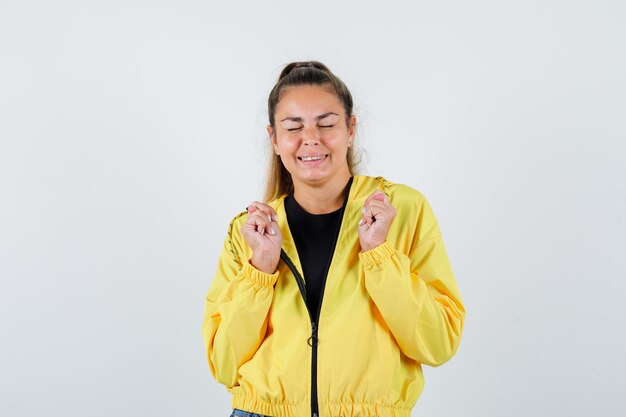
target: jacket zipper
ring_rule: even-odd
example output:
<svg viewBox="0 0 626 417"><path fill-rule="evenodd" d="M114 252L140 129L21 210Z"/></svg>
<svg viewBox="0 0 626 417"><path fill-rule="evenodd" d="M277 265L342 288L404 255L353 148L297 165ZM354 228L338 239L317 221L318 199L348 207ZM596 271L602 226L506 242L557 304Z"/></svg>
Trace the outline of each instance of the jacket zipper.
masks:
<svg viewBox="0 0 626 417"><path fill-rule="evenodd" d="M306 301L306 286L303 278L291 260L281 247L280 257L288 266L294 275L296 280L311 322L311 336L307 339L307 344L312 347L312 361L311 384L311 405L312 417L319 417L319 407L317 395L317 378L318 334L318 321L325 289L326 282L338 240L348 199L354 177L351 176L348 183L336 230L335 240L332 246L332 252L327 265L321 288L322 288L317 308L317 317L313 318Z"/></svg>
<svg viewBox="0 0 626 417"><path fill-rule="evenodd" d="M281 258L287 265L293 273L297 283L311 322L311 336L307 339L307 344L312 347L312 361L311 384L311 403L312 417L319 417L319 407L317 395L317 376L318 336L318 321L324 294L325 294L325 286L330 268L330 263L332 260L332 255L326 269L326 273L323 279L322 288L317 310L317 317L313 318L306 302L306 286L304 280L294 264L287 254L281 248ZM333 253L337 242L335 240L335 245L333 245ZM343 209L341 214L343 218ZM341 225L342 217L339 223Z"/></svg>
<svg viewBox="0 0 626 417"><path fill-rule="evenodd" d="M306 288L304 280L292 261L285 252L281 248L281 258L288 266L294 275L307 310L311 324L311 336L307 339L307 344L312 347L312 361L311 384L311 405L312 417L318 417L319 412L318 408L317 393L317 354L318 336L317 321L318 317L314 319L306 303ZM322 290L322 298L323 296L324 290ZM321 304L321 297L320 299L320 306Z"/></svg>

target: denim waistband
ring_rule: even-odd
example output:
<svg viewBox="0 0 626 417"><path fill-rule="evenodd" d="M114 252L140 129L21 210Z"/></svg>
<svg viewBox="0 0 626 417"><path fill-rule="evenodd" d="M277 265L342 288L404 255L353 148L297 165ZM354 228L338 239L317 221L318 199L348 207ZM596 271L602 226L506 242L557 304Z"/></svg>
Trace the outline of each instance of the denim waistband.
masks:
<svg viewBox="0 0 626 417"><path fill-rule="evenodd" d="M271 416L260 415L262 414L251 413L238 409L233 409L233 411L230 417L269 417Z"/></svg>

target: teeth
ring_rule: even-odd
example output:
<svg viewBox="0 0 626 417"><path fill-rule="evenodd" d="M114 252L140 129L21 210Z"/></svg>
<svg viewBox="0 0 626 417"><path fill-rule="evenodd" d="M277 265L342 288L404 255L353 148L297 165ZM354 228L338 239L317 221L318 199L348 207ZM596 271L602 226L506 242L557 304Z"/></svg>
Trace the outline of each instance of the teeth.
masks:
<svg viewBox="0 0 626 417"><path fill-rule="evenodd" d="M305 161L311 161L323 159L323 157L319 156L317 157L302 157L302 160Z"/></svg>

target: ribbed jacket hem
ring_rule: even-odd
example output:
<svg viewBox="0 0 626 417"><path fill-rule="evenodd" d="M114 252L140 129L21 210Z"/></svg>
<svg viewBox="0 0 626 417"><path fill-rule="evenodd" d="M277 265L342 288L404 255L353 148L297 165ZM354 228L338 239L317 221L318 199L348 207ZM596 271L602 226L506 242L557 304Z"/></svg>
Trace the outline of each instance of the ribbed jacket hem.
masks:
<svg viewBox="0 0 626 417"><path fill-rule="evenodd" d="M241 394L234 394L232 400L232 407L249 412L274 417L308 417L311 413L310 403L297 404L281 403L269 403L254 397Z"/></svg>
<svg viewBox="0 0 626 417"><path fill-rule="evenodd" d="M402 408L385 405L369 403L327 403L323 409L320 409L320 417L403 417L411 417L411 408Z"/></svg>
<svg viewBox="0 0 626 417"><path fill-rule="evenodd" d="M320 417L411 417L411 408L402 408L370 403L341 403L320 403ZM277 403L268 403L260 399L242 394L235 394L232 399L232 407L249 412L274 417L311 417L311 412L310 403L297 404Z"/></svg>

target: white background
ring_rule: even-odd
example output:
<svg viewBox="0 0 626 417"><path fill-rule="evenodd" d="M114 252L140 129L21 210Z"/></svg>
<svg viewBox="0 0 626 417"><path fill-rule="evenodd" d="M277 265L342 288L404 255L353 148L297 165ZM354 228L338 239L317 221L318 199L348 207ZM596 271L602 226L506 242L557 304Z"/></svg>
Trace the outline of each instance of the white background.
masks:
<svg viewBox="0 0 626 417"><path fill-rule="evenodd" d="M622 306L626 287L626 7L623 1L438 1L410 2L242 1L228 2L111 0L97 1L0 1L0 416L229 416L231 395L210 377L200 330L204 303L230 219L260 197L266 163L266 98L282 67L292 60L320 59L352 89L359 123L357 140L367 153L362 172L413 186L426 196L436 213L467 310L465 331L459 353L441 368L425 368L426 386L412 416L623 416L626 412L623 381L626 373L626 315Z"/></svg>

